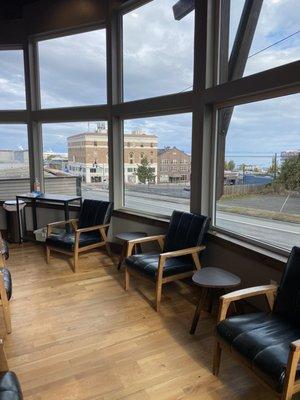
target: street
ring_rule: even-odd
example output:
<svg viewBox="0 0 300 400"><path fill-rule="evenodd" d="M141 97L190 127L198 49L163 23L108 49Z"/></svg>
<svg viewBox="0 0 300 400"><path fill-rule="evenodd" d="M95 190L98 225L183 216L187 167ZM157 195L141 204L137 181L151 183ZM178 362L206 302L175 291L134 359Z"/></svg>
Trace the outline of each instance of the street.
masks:
<svg viewBox="0 0 300 400"><path fill-rule="evenodd" d="M218 211L216 221L216 225L221 228L231 231L237 234L244 235L260 241L264 242L286 249L290 249L295 245L300 246L300 224L261 218L252 217L244 215ZM170 215L174 209L181 211L189 211L189 199L182 199L150 193L136 193L132 191L126 191L125 200L125 206L129 208L150 213L164 215ZM97 199L108 200L108 191L100 190L89 191L83 192L83 197Z"/></svg>

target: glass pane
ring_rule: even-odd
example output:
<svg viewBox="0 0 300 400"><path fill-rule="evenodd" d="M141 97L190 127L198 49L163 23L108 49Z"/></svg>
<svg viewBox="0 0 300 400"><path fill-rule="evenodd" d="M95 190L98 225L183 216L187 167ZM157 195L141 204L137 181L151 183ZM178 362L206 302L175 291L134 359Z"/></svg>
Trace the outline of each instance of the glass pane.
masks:
<svg viewBox="0 0 300 400"><path fill-rule="evenodd" d="M125 101L163 95L192 89L193 79L194 21L194 12L190 13L180 20L175 20L173 14L174 0L155 0L123 16L123 42L124 76L124 97Z"/></svg>
<svg viewBox="0 0 300 400"><path fill-rule="evenodd" d="M295 245L300 245L300 137L299 133L300 111L300 94L297 94L253 103L235 106L227 134L225 146L224 183L220 182L223 194L216 202L216 226L220 227L244 236L285 249L290 249ZM222 152L220 152L219 160L222 160Z"/></svg>
<svg viewBox="0 0 300 400"><path fill-rule="evenodd" d="M38 43L39 51L40 78L41 94L41 102L42 108L64 107L85 105L102 104L107 103L106 94L106 31L103 29L42 41Z"/></svg>
<svg viewBox="0 0 300 400"><path fill-rule="evenodd" d="M178 210L189 211L190 207L190 184L191 162L191 144L192 114L181 114L168 116L128 120L124 121L124 173L125 195L125 207L153 214L170 215L174 209Z"/></svg>
<svg viewBox="0 0 300 400"><path fill-rule="evenodd" d="M13 109L26 109L25 90L24 69L23 54L23 50L1 50L0 53L0 109L4 110Z"/></svg>
<svg viewBox="0 0 300 400"><path fill-rule="evenodd" d="M300 53L299 13L295 11L299 9L299 4L297 0L288 0L282 1L276 0L264 0L259 17L255 33L246 65L244 76L250 75L259 72L298 60ZM241 11L245 0L233 0L231 4L230 29L230 48L231 48L240 18Z"/></svg>
<svg viewBox="0 0 300 400"><path fill-rule="evenodd" d="M43 125L43 143L44 171L45 191L49 193L75 194L80 195L84 198L103 200L108 200L109 196L108 142L107 133L107 126L106 122L85 122L83 123L56 123Z"/></svg>
<svg viewBox="0 0 300 400"><path fill-rule="evenodd" d="M0 127L0 200L15 199L15 195L30 191L29 170L28 146L27 131L27 125L15 125L17 124L5 125L1 124Z"/></svg>

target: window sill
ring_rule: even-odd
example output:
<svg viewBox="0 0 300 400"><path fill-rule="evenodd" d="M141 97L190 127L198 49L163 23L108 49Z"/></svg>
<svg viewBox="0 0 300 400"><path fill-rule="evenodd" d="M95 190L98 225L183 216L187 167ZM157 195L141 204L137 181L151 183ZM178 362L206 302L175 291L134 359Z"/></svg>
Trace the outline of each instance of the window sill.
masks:
<svg viewBox="0 0 300 400"><path fill-rule="evenodd" d="M275 251L266 249L262 247L255 244L250 243L245 240L239 239L225 233L222 233L212 230L209 233L209 241L219 244L242 255L244 255L264 264L281 272L287 261L287 256L280 254Z"/></svg>
<svg viewBox="0 0 300 400"><path fill-rule="evenodd" d="M209 230L209 242L217 243L222 246L266 265L281 272L287 261L287 256L263 248L257 245L249 243L244 240L235 238L227 234L218 232L214 230ZM120 209L113 212L113 216L120 218L163 228L167 228L169 224L169 218L151 216L146 214L124 209Z"/></svg>
<svg viewBox="0 0 300 400"><path fill-rule="evenodd" d="M118 218L125 219L150 225L159 227L166 228L168 227L170 218L165 217L161 216L155 216L147 214L140 212L134 211L127 209L121 208L123 209L114 210L113 212L113 216Z"/></svg>

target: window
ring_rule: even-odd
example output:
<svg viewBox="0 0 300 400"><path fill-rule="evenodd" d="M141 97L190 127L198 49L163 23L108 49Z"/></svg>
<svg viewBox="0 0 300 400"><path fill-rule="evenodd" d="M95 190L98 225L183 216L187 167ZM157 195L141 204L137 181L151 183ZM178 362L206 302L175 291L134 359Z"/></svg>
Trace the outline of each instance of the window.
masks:
<svg viewBox="0 0 300 400"><path fill-rule="evenodd" d="M288 250L294 245L300 245L300 136L299 132L300 112L300 93L288 96L235 106L225 141L225 161L222 155L222 141L220 136L216 139L220 141L218 164L218 176L224 178L217 178L215 226L249 238L256 241Z"/></svg>
<svg viewBox="0 0 300 400"><path fill-rule="evenodd" d="M192 12L179 21L175 20L173 14L174 0L154 0L128 13L123 16L123 48L124 80L124 97L126 101L163 95L187 90L191 90L193 82L193 59L194 37L194 12Z"/></svg>
<svg viewBox="0 0 300 400"><path fill-rule="evenodd" d="M67 107L84 105L103 104L107 102L106 95L106 33L105 29L93 31L56 38L38 42L40 72L41 102L42 108Z"/></svg>
<svg viewBox="0 0 300 400"><path fill-rule="evenodd" d="M15 109L26 109L25 90L24 70L23 51L21 50L0 50L0 94L1 92L0 101L0 109L4 110Z"/></svg>
<svg viewBox="0 0 300 400"><path fill-rule="evenodd" d="M189 211L190 207L190 182L189 178L183 180L179 168L179 164L175 166L175 170L169 169L166 165L166 171L163 165L167 157L173 157L174 148L179 156L184 155L189 158L188 168L191 164L191 140L192 116L189 112L188 114L183 114L128 120L124 121L124 167L125 207L148 213L164 215L169 216L174 209L180 210ZM143 154L139 153L139 149L137 146L134 154L136 155L135 160L140 160L136 165L136 171L131 172L128 168L131 163L132 148L130 154L126 144L129 138L131 143L139 143L143 142Z"/></svg>
<svg viewBox="0 0 300 400"><path fill-rule="evenodd" d="M295 10L296 4L294 0L277 1L273 0L264 0L262 6L246 65L244 76L250 75L264 70L272 68L295 61L299 59L300 49L299 15ZM230 19L230 40L229 47L231 50L235 36L245 0L236 0L231 2Z"/></svg>
<svg viewBox="0 0 300 400"><path fill-rule="evenodd" d="M105 122L99 123L90 122L88 123L63 123L43 124L43 157L44 169L45 191L53 193L74 194L82 195L83 198L103 200L108 200L109 195L108 191L109 187L108 158L107 135L107 127ZM97 142L97 147L94 146L94 142Z"/></svg>
<svg viewBox="0 0 300 400"><path fill-rule="evenodd" d="M1 124L0 127L0 200L15 199L16 194L19 194L23 192L27 192L30 190L29 173L28 139L27 138L27 125L11 124L7 125Z"/></svg>

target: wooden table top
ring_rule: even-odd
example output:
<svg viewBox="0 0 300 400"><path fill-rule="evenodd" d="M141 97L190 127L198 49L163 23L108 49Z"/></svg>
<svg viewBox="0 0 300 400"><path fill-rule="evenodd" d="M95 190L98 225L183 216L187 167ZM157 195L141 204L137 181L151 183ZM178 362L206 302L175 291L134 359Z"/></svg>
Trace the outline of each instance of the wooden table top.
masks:
<svg viewBox="0 0 300 400"><path fill-rule="evenodd" d="M195 272L192 278L193 282L197 285L204 287L213 288L228 288L232 287L237 286L241 283L241 278L231 273L220 268L214 267L205 267Z"/></svg>

